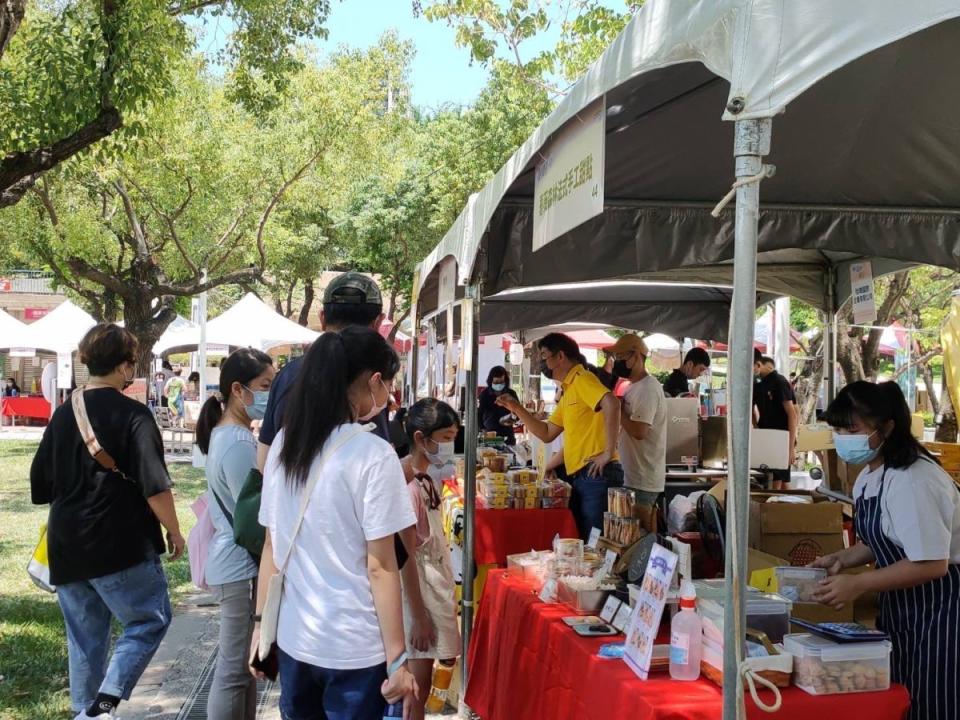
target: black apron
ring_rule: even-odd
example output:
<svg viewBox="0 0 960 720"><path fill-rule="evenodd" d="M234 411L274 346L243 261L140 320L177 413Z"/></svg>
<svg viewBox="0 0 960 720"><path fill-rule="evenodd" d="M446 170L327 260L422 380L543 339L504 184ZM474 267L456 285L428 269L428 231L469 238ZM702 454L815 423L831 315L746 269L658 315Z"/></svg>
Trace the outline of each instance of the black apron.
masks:
<svg viewBox="0 0 960 720"><path fill-rule="evenodd" d="M889 634L892 643L891 672L892 681L906 685L911 698L910 720L957 720L960 716L960 566L950 562L946 576L915 587L879 593L879 607L878 628ZM907 558L903 548L890 540L883 532L881 522L885 475L885 468L877 497L865 498L865 487L855 502L855 526L857 535L874 553L878 570Z"/></svg>

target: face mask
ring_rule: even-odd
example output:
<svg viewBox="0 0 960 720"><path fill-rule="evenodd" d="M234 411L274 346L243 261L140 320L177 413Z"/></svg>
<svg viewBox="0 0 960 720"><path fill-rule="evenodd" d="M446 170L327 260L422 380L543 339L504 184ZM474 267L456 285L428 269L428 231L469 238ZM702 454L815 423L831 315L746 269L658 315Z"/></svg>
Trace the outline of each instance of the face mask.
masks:
<svg viewBox="0 0 960 720"><path fill-rule="evenodd" d="M503 383L494 383L490 386L494 391L499 393L504 391L506 387L507 386Z"/></svg>
<svg viewBox="0 0 960 720"><path fill-rule="evenodd" d="M245 405L245 409L248 416L251 420L263 419L265 417L269 396L269 391L256 391L244 386L253 396L254 399L252 405Z"/></svg>
<svg viewBox="0 0 960 720"><path fill-rule="evenodd" d="M547 360L543 359L540 364L540 371L542 375L548 379L552 380L553 376L553 372L547 364Z"/></svg>
<svg viewBox="0 0 960 720"><path fill-rule="evenodd" d="M629 378L631 374L631 369L627 368L627 360L615 360L612 369L612 373L615 377L625 379Z"/></svg>
<svg viewBox="0 0 960 720"><path fill-rule="evenodd" d="M427 457L431 464L439 466L445 465L452 460L454 453L454 442L438 442L431 439L429 441L439 446L436 453L425 451Z"/></svg>
<svg viewBox="0 0 960 720"><path fill-rule="evenodd" d="M838 456L847 463L860 465L869 463L877 457L880 448L870 448L870 439L877 431L866 436L862 434L854 435L846 435L833 432L833 440Z"/></svg>
<svg viewBox="0 0 960 720"><path fill-rule="evenodd" d="M389 391L387 391L387 398L382 405L378 405L375 395L371 389L371 397L373 404L370 410L365 415L358 418L359 422L368 422L378 415L386 408L389 403ZM386 386L381 379L380 384L387 390Z"/></svg>

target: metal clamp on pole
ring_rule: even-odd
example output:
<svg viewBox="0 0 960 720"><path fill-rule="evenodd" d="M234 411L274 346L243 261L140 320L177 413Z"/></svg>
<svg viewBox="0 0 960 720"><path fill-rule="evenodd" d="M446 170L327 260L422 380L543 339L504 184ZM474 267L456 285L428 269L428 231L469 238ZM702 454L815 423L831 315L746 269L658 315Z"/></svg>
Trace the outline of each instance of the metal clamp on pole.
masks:
<svg viewBox="0 0 960 720"><path fill-rule="evenodd" d="M744 694L741 669L745 654L746 619L745 614L750 467L750 440L752 412L754 322L756 307L756 270L759 211L759 183L767 174L761 159L769 153L772 121L767 119L737 121L735 127L736 206L733 296L730 327L728 444L730 459L728 486L725 571L726 585L724 618L723 720L740 720L745 717Z"/></svg>

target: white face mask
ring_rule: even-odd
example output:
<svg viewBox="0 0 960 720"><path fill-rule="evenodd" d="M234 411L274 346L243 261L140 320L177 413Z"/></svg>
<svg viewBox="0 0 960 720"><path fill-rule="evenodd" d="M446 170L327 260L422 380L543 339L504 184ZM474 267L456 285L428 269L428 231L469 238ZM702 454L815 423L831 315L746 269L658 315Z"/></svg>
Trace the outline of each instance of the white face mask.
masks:
<svg viewBox="0 0 960 720"><path fill-rule="evenodd" d="M387 392L387 397L383 404L378 404L373 390L370 391L372 402L373 404L370 410L364 415L357 419L361 422L368 422L381 413L386 408L389 403L389 390L381 378L380 383Z"/></svg>
<svg viewBox="0 0 960 720"><path fill-rule="evenodd" d="M434 454L426 450L426 443L424 449L427 457L432 465L441 466L445 465L451 461L454 457L455 445L453 441L447 442L439 442L432 439L427 440L435 445L439 448Z"/></svg>

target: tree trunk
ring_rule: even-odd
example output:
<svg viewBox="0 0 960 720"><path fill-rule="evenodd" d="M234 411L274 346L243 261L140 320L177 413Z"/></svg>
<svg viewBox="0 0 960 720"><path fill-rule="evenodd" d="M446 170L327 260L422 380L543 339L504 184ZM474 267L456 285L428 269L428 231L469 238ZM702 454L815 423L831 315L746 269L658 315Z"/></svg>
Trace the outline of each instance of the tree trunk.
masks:
<svg viewBox="0 0 960 720"><path fill-rule="evenodd" d="M125 327L132 332L138 341L137 366L137 377L145 377L149 379L152 375L153 346L177 316L173 306L173 298L167 297L161 299L159 310L150 306L154 297L144 291L124 300L124 313Z"/></svg>
<svg viewBox="0 0 960 720"><path fill-rule="evenodd" d="M819 339L815 339L811 344L806 353L809 357L798 370L795 389L799 414L801 423L809 423L814 420L818 398L823 379L824 360L822 355L823 343L823 335Z"/></svg>
<svg viewBox="0 0 960 720"><path fill-rule="evenodd" d="M843 371L844 379L846 384L864 379L863 362L859 332L852 332L845 317L840 316L837 323L837 361Z"/></svg>
<svg viewBox="0 0 960 720"><path fill-rule="evenodd" d="M304 302L301 308L298 319L298 323L305 328L308 324L310 314L314 300L315 291L314 286L314 282L311 278L304 282Z"/></svg>
<svg viewBox="0 0 960 720"><path fill-rule="evenodd" d="M940 413L941 409L941 401L936 394L934 387L933 373L929 363L924 363L921 369L922 376L929 400L933 414L936 415Z"/></svg>
<svg viewBox="0 0 960 720"><path fill-rule="evenodd" d="M17 30L24 17L26 5L26 0L0 0L0 57L2 57L10 41Z"/></svg>
<svg viewBox="0 0 960 720"><path fill-rule="evenodd" d="M937 427L935 436L935 440L939 442L948 442L952 443L957 442L958 430L958 422L955 407L950 389L945 380L944 389L940 402L940 411L942 415L942 420Z"/></svg>

